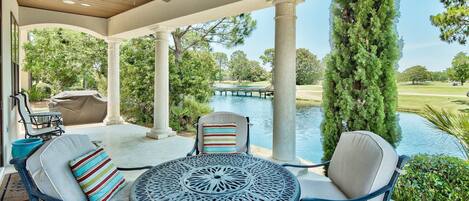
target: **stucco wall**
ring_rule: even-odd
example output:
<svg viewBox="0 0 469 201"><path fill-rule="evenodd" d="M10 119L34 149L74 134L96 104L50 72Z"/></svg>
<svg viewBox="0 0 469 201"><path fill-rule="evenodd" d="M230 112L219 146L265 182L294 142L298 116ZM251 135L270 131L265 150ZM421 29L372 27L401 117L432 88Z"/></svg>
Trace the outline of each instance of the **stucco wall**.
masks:
<svg viewBox="0 0 469 201"><path fill-rule="evenodd" d="M2 42L2 88L3 92L2 96L3 104L2 108L3 114L3 143L2 147L3 157L4 164L1 164L1 166L8 164L8 160L10 157L11 148L10 143L12 140L16 139L16 135L18 131L17 124L17 112L16 108L11 109L11 105L12 103L9 97L11 94L11 55L10 32L10 13L14 13L13 14L17 20L19 20L18 11L18 3L14 0L2 0L2 20L1 24L2 28L2 34L1 38Z"/></svg>

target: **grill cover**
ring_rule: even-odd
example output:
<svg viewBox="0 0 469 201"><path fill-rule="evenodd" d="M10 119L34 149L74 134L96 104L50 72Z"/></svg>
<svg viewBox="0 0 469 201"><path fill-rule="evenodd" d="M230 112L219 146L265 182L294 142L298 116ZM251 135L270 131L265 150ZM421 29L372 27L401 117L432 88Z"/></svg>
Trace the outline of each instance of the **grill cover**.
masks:
<svg viewBox="0 0 469 201"><path fill-rule="evenodd" d="M91 123L97 123L102 122L106 116L107 112L107 102L106 98L102 97L97 91L64 91L52 97L48 105L50 111L61 112L63 119L64 125L84 124Z"/></svg>

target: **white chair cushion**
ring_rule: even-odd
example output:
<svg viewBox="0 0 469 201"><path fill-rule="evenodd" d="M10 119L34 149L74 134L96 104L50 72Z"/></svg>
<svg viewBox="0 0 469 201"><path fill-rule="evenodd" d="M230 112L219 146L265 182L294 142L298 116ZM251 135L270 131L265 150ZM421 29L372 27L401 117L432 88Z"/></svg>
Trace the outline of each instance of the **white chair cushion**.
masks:
<svg viewBox="0 0 469 201"><path fill-rule="evenodd" d="M327 199L346 200L347 198L332 182L329 178L309 172L307 176L303 176L298 178L301 188L301 198L318 198Z"/></svg>
<svg viewBox="0 0 469 201"><path fill-rule="evenodd" d="M130 201L130 191L133 184L133 181L127 181L125 186L114 195L113 196L109 201Z"/></svg>
<svg viewBox="0 0 469 201"><path fill-rule="evenodd" d="M398 160L398 155L392 146L379 136L373 133L365 131L356 131L342 134L332 157L328 172L328 176L337 187L349 198L356 198L370 193L388 184L395 170ZM383 200L382 195L372 200Z"/></svg>
<svg viewBox="0 0 469 201"><path fill-rule="evenodd" d="M27 161L27 168L39 190L43 193L58 199L66 201L86 201L87 199L85 195L76 181L69 167L69 161L96 149L95 145L90 142L88 136L84 135L64 135L53 139L52 139L45 144L30 157Z"/></svg>

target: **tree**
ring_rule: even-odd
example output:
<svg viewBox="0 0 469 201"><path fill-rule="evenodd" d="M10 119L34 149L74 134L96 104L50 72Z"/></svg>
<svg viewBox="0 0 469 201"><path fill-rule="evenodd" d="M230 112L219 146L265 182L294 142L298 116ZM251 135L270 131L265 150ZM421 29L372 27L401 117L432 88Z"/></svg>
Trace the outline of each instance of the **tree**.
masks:
<svg viewBox="0 0 469 201"><path fill-rule="evenodd" d="M297 85L304 85L317 83L317 82L322 76L323 72L322 68L321 63L314 54L307 49L303 48L299 48L296 52L297 61L296 66L297 79L296 82ZM272 69L272 74L274 73L275 69L274 63L275 59L275 49L269 48L264 51L264 54L259 57L262 61L264 65L269 65Z"/></svg>
<svg viewBox="0 0 469 201"><path fill-rule="evenodd" d="M444 82L448 81L449 78L447 70L443 70L445 71L434 71L430 72L431 76L431 80L433 81L437 81Z"/></svg>
<svg viewBox="0 0 469 201"><path fill-rule="evenodd" d="M217 74L217 80L223 80L223 71L227 70L228 66L228 57L225 53L221 52L216 52L212 53L217 65L219 69L219 71Z"/></svg>
<svg viewBox="0 0 469 201"><path fill-rule="evenodd" d="M263 81L267 79L267 74L266 70L262 67L261 67L259 62L257 61L249 61L248 70L248 72L246 76L246 80L253 82Z"/></svg>
<svg viewBox="0 0 469 201"><path fill-rule="evenodd" d="M30 32L32 36L32 40L24 45L25 52L24 69L32 74L32 79L36 82L40 82L48 84L51 88L54 94L72 87L79 87L93 89L98 88L96 81L97 77L106 77L107 67L107 46L104 40L99 39L84 33L58 28L48 29L34 30Z"/></svg>
<svg viewBox="0 0 469 201"><path fill-rule="evenodd" d="M273 48L269 48L263 51L265 52L259 57L264 65L269 65L269 66L271 69L271 81L270 81L273 86L274 82L274 76L275 70L274 65L275 57L274 59L275 53L275 49Z"/></svg>
<svg viewBox="0 0 469 201"><path fill-rule="evenodd" d="M225 17L218 20L200 24L185 26L187 27L178 28L173 32L171 33L175 46L170 48L175 56L176 64L181 61L182 55L184 52L190 49L195 50L208 50L210 45L214 43L220 44L226 47L233 47L244 43L245 38L249 36L256 27L256 21L252 18L250 14L240 14L242 15L231 17Z"/></svg>
<svg viewBox="0 0 469 201"><path fill-rule="evenodd" d="M453 59L452 63L452 67L448 69L448 73L450 78L454 81L458 81L463 85L469 78L469 56L468 56L463 52L459 52Z"/></svg>
<svg viewBox="0 0 469 201"><path fill-rule="evenodd" d="M297 73L296 84L299 85L305 85L316 84L322 76L322 70L320 62L314 54L312 53L307 49L303 48L299 48L296 52L296 75Z"/></svg>
<svg viewBox="0 0 469 201"><path fill-rule="evenodd" d="M446 11L430 17L432 24L440 29L441 34L440 35L441 40L445 41L449 43L455 42L459 42L461 44L466 44L469 33L469 1L465 0L439 0L445 5Z"/></svg>
<svg viewBox="0 0 469 201"><path fill-rule="evenodd" d="M211 50L210 45L215 43L230 48L244 43L245 38L249 36L256 27L256 21L252 18L250 14L243 14L231 17L227 17L201 24L191 25L177 29L171 33L174 44L170 49L174 56L175 62L174 61L175 67L179 69L171 72L178 74L177 76L182 78L184 76L178 73L186 71L186 69L181 69L179 65L183 62L182 59L185 52L192 50L192 51L197 50L207 51ZM176 102L175 105L181 105L181 102ZM181 101L184 99L173 99L176 101ZM184 94L179 94L176 96L184 96ZM176 91L172 92L176 94Z"/></svg>
<svg viewBox="0 0 469 201"><path fill-rule="evenodd" d="M229 68L230 72L232 78L240 82L244 80L247 80L249 75L249 66L251 65L249 60L244 52L240 50L233 52L230 58L229 64Z"/></svg>
<svg viewBox="0 0 469 201"><path fill-rule="evenodd" d="M399 53L397 35L394 26L396 19L396 10L394 0L369 0L355 1L333 0L331 7L332 30L331 31L332 49L330 57L327 62L327 68L325 74L323 98L324 120L322 124L322 140L324 153L323 160L330 160L341 134L346 131L361 130L366 130L376 133L394 145L399 139L396 120L397 92L394 73Z"/></svg>
<svg viewBox="0 0 469 201"><path fill-rule="evenodd" d="M121 110L127 121L150 127L153 122L154 90L154 69L155 57L154 50L155 38L151 36L147 36L127 41L122 45L121 54ZM184 115L194 116L191 114L199 110L185 110L185 103L190 103L191 107L195 105L205 108L212 94L213 75L217 72L217 67L212 54L206 51L195 51L191 50L183 53L181 61L178 66L176 64L175 55L171 52L169 56L169 63L170 73L169 77L170 85L170 104L172 108L170 115L179 115L180 113L174 112L176 106L182 106L178 109L187 111ZM179 125L180 116L170 116L172 126ZM184 124L191 124L191 122L184 122Z"/></svg>
<svg viewBox="0 0 469 201"><path fill-rule="evenodd" d="M419 83L419 82L423 82L431 79L431 74L426 68L426 67L419 65L417 65L409 68L402 72L401 76L403 81L411 81L413 85Z"/></svg>

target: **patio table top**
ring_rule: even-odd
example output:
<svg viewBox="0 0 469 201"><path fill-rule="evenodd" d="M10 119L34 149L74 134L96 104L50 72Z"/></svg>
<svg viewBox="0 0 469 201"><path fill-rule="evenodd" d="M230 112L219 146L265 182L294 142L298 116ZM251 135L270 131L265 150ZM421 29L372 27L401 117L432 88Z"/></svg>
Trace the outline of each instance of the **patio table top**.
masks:
<svg viewBox="0 0 469 201"><path fill-rule="evenodd" d="M299 200L300 192L300 186L295 176L285 168L273 162L258 158L245 154L207 154L182 158L166 162L152 168L141 175L134 183L131 189L131 201L156 200L263 200Z"/></svg>

